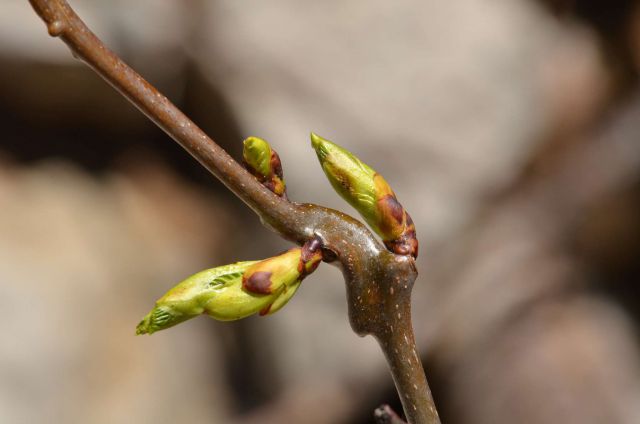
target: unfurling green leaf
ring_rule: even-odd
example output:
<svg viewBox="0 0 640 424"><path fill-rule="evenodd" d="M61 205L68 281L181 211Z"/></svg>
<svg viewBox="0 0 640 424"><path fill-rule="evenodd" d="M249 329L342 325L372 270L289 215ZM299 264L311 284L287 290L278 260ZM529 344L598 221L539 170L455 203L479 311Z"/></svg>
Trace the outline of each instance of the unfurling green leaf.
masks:
<svg viewBox="0 0 640 424"><path fill-rule="evenodd" d="M246 261L205 270L192 275L174 287L158 300L153 310L138 324L136 334L152 333L173 326L203 313L210 313L209 302L215 298L219 299L226 298L235 309L244 309L252 305L252 297L243 295L237 288L241 286L243 272L257 261ZM217 319L233 319L234 315L224 310L216 310Z"/></svg>
<svg viewBox="0 0 640 424"><path fill-rule="evenodd" d="M369 225L383 240L388 249L398 254L417 256L418 244L415 232L415 227L409 215L398 201L392 189L382 176L355 156L350 152L334 143L311 133L311 140L323 170L332 186L340 196L356 209Z"/></svg>
<svg viewBox="0 0 640 424"><path fill-rule="evenodd" d="M267 188L279 196L284 196L286 189L280 158L276 151L272 149L268 142L258 137L249 137L243 141L243 161L246 168Z"/></svg>
<svg viewBox="0 0 640 424"><path fill-rule="evenodd" d="M320 250L316 247L312 252L307 245L302 248L294 248L280 255L261 261L247 261L205 270L190 277L178 284L157 301L155 307L137 326L136 334L150 334L173 326L201 314L206 314L215 319L223 321L236 320L258 313L262 315L271 314L282 308L295 293L304 277L314 270L322 258Z"/></svg>

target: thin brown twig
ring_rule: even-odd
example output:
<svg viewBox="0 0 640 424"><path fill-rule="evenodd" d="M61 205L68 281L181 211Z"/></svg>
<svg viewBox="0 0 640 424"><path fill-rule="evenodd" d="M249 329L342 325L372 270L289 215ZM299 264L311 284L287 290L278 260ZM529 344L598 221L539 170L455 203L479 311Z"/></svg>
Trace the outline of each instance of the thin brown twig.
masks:
<svg viewBox="0 0 640 424"><path fill-rule="evenodd" d="M382 405L374 411L374 418L377 424L406 424L406 422L399 417L391 408L389 405Z"/></svg>
<svg viewBox="0 0 640 424"><path fill-rule="evenodd" d="M350 324L358 335L373 335L378 341L387 359L409 423L414 424L437 424L439 420L419 357L416 352L410 310L411 291L417 275L414 260L411 256L396 255L386 250L362 223L343 213L317 205L294 203L276 195L264 187L166 98L104 45L88 28L64 0L30 0L31 5L46 24L50 35L61 38L69 47L74 55L82 60L124 96L185 149L252 209L260 218L263 224L283 237L300 245L314 237L319 238L326 254L325 261L335 263L342 270L347 288ZM345 243L345 234L350 238Z"/></svg>
<svg viewBox="0 0 640 424"><path fill-rule="evenodd" d="M81 59L184 148L268 223L282 223L278 230L289 232L301 229L291 219L291 205L266 189L163 95L103 44L87 27L67 3L59 0L45 1L32 0L31 4L46 24L50 35L61 38L69 47L74 55Z"/></svg>

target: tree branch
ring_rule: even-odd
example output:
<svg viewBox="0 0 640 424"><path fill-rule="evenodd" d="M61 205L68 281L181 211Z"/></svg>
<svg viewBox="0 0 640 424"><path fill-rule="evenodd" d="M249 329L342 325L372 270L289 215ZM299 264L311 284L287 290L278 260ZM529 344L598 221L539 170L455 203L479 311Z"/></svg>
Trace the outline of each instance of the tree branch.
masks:
<svg viewBox="0 0 640 424"><path fill-rule="evenodd" d="M61 38L69 47L74 55L85 62L194 157L253 210L265 225L283 237L301 245L315 236L321 240L326 262L335 262L343 272L347 288L350 324L358 335L373 335L378 341L386 356L409 423L414 424L434 424L439 422L423 369L416 351L411 320L410 301L411 291L417 275L414 259L409 256L396 255L386 250L362 223L343 213L317 205L293 203L272 193L233 159L165 97L111 51L93 34L64 0L30 0L31 5L47 25L50 36Z"/></svg>
<svg viewBox="0 0 640 424"><path fill-rule="evenodd" d="M66 2L62 0L50 0L46 1L30 0L31 4L46 24L50 35L61 38L70 48L74 56L82 60L184 148L250 207L269 225L280 224L275 228L281 234L298 239L293 233L303 233L299 223L292 219L291 205L265 188L211 139L170 101L103 44L89 29Z"/></svg>

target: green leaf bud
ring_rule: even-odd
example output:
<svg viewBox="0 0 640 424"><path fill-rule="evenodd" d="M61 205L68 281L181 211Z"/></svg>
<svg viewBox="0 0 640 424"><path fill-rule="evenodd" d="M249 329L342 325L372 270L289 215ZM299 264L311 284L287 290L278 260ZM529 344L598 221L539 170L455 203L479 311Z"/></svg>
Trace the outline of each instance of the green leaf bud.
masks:
<svg viewBox="0 0 640 424"><path fill-rule="evenodd" d="M321 241L316 237L303 245L302 249L293 249L300 251L297 266L298 279L292 284L287 284L278 298L270 305L265 310L261 311L261 315L269 315L274 313L281 309L293 296L304 278L316 269L323 258L321 247Z"/></svg>
<svg viewBox="0 0 640 424"><path fill-rule="evenodd" d="M275 293L285 285L290 285L297 281L301 275L298 269L301 253L301 248L294 248L274 257L266 259L257 263L246 270L243 276L242 281L243 288L248 291L253 293L266 295Z"/></svg>
<svg viewBox="0 0 640 424"><path fill-rule="evenodd" d="M247 298L237 293L236 286L241 287L243 273L257 261L246 261L205 270L192 275L174 287L158 300L153 310L138 324L136 334L151 334L157 331L168 328L206 312L209 302L214 298L225 298L229 304L227 308L234 308L244 310L243 305L252 301L251 297ZM232 319L233 314L224 309L216 312L220 319Z"/></svg>
<svg viewBox="0 0 640 424"><path fill-rule="evenodd" d="M273 314L281 309L286 305L296 292L300 286L303 280L298 280L290 285L283 288L282 292L275 300L275 301L260 311L260 315L269 315Z"/></svg>
<svg viewBox="0 0 640 424"><path fill-rule="evenodd" d="M272 314L283 307L293 295L304 278L316 269L322 258L322 254L319 248L319 244L315 239L300 248L295 248L275 257L264 260L252 266L243 275L243 288L247 291L253 293L267 295L277 294L272 303L266 308L260 312L261 315Z"/></svg>
<svg viewBox="0 0 640 424"><path fill-rule="evenodd" d="M388 249L398 254L417 256L418 244L415 232L415 227L409 215L398 201L392 189L382 176L355 156L350 152L334 143L311 133L312 146L315 150L323 170L335 191L353 207L357 210L367 223L383 240Z"/></svg>
<svg viewBox="0 0 640 424"><path fill-rule="evenodd" d="M258 313L262 315L271 314L282 308L294 295L306 275L315 270L322 258L318 240L313 240L300 248L294 248L280 255L261 261L248 261L209 269L195 274L178 284L157 301L152 311L144 317L137 327L136 334L150 334L173 326L201 314L206 314L215 319L223 321L236 320Z"/></svg>
<svg viewBox="0 0 640 424"><path fill-rule="evenodd" d="M243 141L243 162L246 169L250 172L267 188L279 196L285 196L286 186L284 179L280 158L276 151L272 149L268 142L258 137L249 137Z"/></svg>
<svg viewBox="0 0 640 424"><path fill-rule="evenodd" d="M272 173L270 164L272 151L270 145L263 139L256 137L249 137L243 141L243 158L246 164L263 178L266 178Z"/></svg>

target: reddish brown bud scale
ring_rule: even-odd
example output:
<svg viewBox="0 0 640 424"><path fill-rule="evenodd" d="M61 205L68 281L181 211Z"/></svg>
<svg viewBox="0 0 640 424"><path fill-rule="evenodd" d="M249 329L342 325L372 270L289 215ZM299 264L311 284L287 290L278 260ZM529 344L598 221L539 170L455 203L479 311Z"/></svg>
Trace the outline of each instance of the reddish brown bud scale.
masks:
<svg viewBox="0 0 640 424"><path fill-rule="evenodd" d="M384 243L388 250L400 255L410 255L416 258L419 252L419 244L416 235L415 226L409 214L405 211L406 226L404 230L399 237L393 240L385 240Z"/></svg>
<svg viewBox="0 0 640 424"><path fill-rule="evenodd" d="M298 265L298 270L301 275L301 279L302 279L317 269L319 264L323 258L322 249L321 251L322 244L321 240L316 237L303 245L301 252L300 261Z"/></svg>
<svg viewBox="0 0 640 424"><path fill-rule="evenodd" d="M380 217L384 218L380 221L379 226L380 230L386 234L392 234L396 237L399 237L405 229L405 210L393 194L388 194L377 200L377 207L380 213Z"/></svg>
<svg viewBox="0 0 640 424"><path fill-rule="evenodd" d="M272 292L271 288L273 284L271 280L272 273L263 271L257 271L253 273L248 277L243 276L242 284L244 289L250 292L257 294L271 294Z"/></svg>
<svg viewBox="0 0 640 424"><path fill-rule="evenodd" d="M259 316L263 316L268 315L270 311L273 304L274 303L270 303L270 304L266 306L266 307L259 311Z"/></svg>
<svg viewBox="0 0 640 424"><path fill-rule="evenodd" d="M281 179L283 179L283 171L281 162L280 158L278 154L275 150L271 149L271 156L270 163L273 174Z"/></svg>
<svg viewBox="0 0 640 424"><path fill-rule="evenodd" d="M287 198L286 191L286 187L283 175L283 171L281 161L279 156L277 152L272 149L271 152L271 156L270 165L272 173L268 178L268 185L265 184L269 189L277 195L282 197Z"/></svg>

